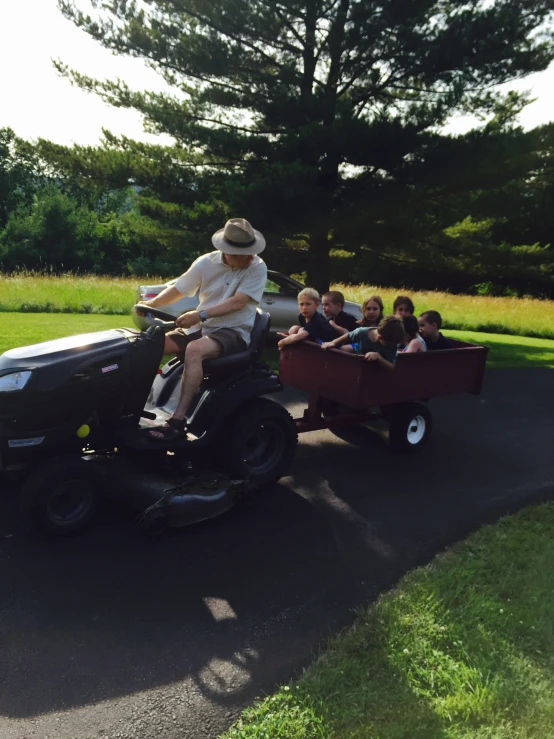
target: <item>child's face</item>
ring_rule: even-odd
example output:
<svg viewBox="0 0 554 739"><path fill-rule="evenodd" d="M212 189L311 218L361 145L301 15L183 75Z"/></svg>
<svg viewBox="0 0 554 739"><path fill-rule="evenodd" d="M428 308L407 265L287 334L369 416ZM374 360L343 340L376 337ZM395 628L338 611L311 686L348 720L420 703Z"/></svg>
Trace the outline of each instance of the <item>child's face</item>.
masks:
<svg viewBox="0 0 554 739"><path fill-rule="evenodd" d="M375 322L376 325L380 317L381 309L377 302L373 301L369 301L365 308L363 312L366 319L371 323Z"/></svg>
<svg viewBox="0 0 554 739"><path fill-rule="evenodd" d="M400 304L396 309L394 315L399 318L403 318L403 317L408 315L412 315L412 312L407 304Z"/></svg>
<svg viewBox="0 0 554 739"><path fill-rule="evenodd" d="M322 307L324 315L329 319L333 319L340 313L342 309L341 305L333 302L328 297L324 297L322 301Z"/></svg>
<svg viewBox="0 0 554 739"><path fill-rule="evenodd" d="M300 314L305 318L311 318L316 312L319 305L319 301L316 301L310 298L303 297L298 300L298 305Z"/></svg>
<svg viewBox="0 0 554 739"><path fill-rule="evenodd" d="M437 324L427 322L427 320L423 318L418 319L420 334L425 339L429 339L433 340L437 338L439 333L438 329Z"/></svg>

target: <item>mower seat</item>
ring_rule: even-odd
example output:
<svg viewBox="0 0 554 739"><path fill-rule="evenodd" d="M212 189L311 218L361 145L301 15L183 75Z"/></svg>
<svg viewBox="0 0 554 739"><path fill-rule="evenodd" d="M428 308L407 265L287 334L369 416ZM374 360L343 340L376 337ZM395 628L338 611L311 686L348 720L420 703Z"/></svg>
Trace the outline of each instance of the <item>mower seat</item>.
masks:
<svg viewBox="0 0 554 739"><path fill-rule="evenodd" d="M257 307L255 320L251 334L251 342L247 350L219 358L205 360L203 363L204 375L209 376L225 374L227 375L248 369L260 360L270 329L270 314Z"/></svg>

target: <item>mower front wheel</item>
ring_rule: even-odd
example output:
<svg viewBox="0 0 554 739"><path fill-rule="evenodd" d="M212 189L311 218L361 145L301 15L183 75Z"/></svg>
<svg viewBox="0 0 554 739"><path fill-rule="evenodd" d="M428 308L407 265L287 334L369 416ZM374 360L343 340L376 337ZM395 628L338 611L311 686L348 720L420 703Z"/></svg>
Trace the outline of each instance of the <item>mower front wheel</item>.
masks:
<svg viewBox="0 0 554 739"><path fill-rule="evenodd" d="M295 455L297 444L297 431L293 419L285 408L274 401L264 398L255 398L237 409L229 419L224 438L220 440L224 449L225 468L231 475L240 479L246 479L255 484L265 484L275 482L287 473Z"/></svg>
<svg viewBox="0 0 554 739"><path fill-rule="evenodd" d="M57 457L35 468L24 483L21 492L21 501L22 509L34 529L48 535L69 536L80 532L88 527L97 513L102 485L98 474L91 463L80 458L68 457Z"/></svg>

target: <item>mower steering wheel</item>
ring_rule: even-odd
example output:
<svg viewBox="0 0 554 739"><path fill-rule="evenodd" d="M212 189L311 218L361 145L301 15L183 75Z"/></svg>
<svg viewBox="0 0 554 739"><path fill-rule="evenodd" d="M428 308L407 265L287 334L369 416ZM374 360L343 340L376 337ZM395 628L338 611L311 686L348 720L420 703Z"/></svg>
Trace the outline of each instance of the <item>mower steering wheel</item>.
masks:
<svg viewBox="0 0 554 739"><path fill-rule="evenodd" d="M151 307L147 305L139 303L133 306L133 312L138 312L147 313L156 318L166 321L175 322L176 317L164 311L157 308Z"/></svg>
<svg viewBox="0 0 554 739"><path fill-rule="evenodd" d="M147 332L151 329L156 327L161 328L164 333L168 333L176 328L176 321L175 317L161 310L142 304L136 304L132 310L132 318L135 325L141 332Z"/></svg>

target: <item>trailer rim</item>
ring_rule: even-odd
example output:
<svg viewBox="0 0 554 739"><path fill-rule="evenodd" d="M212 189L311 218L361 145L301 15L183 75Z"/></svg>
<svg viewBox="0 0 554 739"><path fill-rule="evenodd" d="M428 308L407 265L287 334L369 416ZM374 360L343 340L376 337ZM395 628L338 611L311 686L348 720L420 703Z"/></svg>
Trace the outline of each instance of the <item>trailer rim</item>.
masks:
<svg viewBox="0 0 554 739"><path fill-rule="evenodd" d="M415 445L419 444L425 436L427 424L425 418L421 415L416 415L410 422L407 431L407 439L408 443Z"/></svg>

